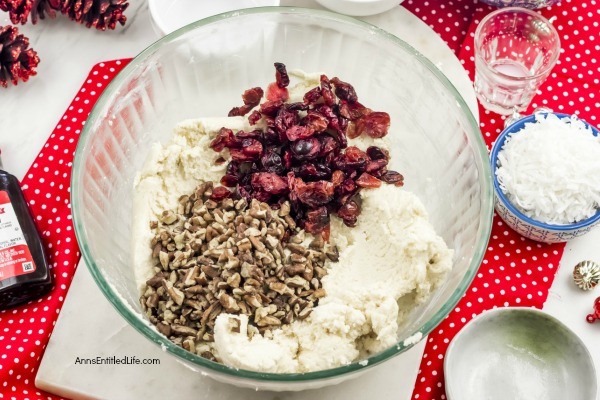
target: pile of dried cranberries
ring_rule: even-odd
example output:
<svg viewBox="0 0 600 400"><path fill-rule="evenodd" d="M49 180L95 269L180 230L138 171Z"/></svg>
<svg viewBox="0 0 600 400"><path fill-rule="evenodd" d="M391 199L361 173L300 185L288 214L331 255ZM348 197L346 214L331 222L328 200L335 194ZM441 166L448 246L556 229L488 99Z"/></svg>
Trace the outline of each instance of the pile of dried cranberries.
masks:
<svg viewBox="0 0 600 400"><path fill-rule="evenodd" d="M223 127L210 145L213 150L220 152L227 148L232 158L220 183L224 186L234 188L238 195L249 200L253 198L269 203L274 208L289 199L295 221L309 233L321 233L328 240L330 215L334 212L348 226L354 226L360 213L360 198L358 194L361 188L377 188L384 182L399 186L403 185L403 175L387 169L389 154L385 150L373 145L364 151L354 146L347 147L347 138L355 138L363 134L376 138L384 137L388 132L391 117L386 113L373 111L359 103L354 87L336 77L331 79L324 75L320 76L320 85L306 92L302 102L288 103L289 78L284 64L275 63L276 81L268 85L265 102L260 103L264 93L259 87L246 90L242 96L244 105L232 109L228 116L242 116L250 113L248 120L252 126L259 124L265 128L235 132ZM215 188L214 196L221 198L231 196L231 192L224 188Z"/></svg>

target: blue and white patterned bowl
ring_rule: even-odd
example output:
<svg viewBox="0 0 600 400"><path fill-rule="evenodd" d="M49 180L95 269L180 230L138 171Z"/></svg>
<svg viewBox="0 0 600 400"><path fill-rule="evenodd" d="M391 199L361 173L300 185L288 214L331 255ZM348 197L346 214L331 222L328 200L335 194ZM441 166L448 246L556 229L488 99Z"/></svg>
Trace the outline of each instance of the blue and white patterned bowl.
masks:
<svg viewBox="0 0 600 400"><path fill-rule="evenodd" d="M550 6L558 2L560 0L482 0L483 2L493 6L500 7L523 7L531 9L537 9Z"/></svg>
<svg viewBox="0 0 600 400"><path fill-rule="evenodd" d="M519 131L524 127L526 123L535 123L535 113L517 121L504 129L497 139L492 149L490 158L491 162L493 181L496 200L495 207L497 213L506 223L510 227L523 236L539 242L552 243L564 242L587 233L594 227L600 223L600 209L591 217L573 224L563 225L557 225L542 223L527 216L517 209L508 199L501 189L495 172L498 165L498 154L502 148L507 137ZM586 126L590 127L594 135L598 136L599 132L595 127L584 121ZM571 114L551 113L561 118L571 118Z"/></svg>

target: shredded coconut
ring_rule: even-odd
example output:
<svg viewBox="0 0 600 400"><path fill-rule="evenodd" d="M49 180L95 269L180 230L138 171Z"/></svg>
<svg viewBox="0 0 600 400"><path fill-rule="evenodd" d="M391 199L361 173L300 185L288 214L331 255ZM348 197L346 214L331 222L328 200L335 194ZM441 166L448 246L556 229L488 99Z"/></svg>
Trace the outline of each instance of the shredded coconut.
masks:
<svg viewBox="0 0 600 400"><path fill-rule="evenodd" d="M501 189L511 203L526 215L540 222L557 225L564 225L587 219L596 213L600 205L600 137L594 136L592 130L576 117L560 118L552 114L537 114L535 123L526 123L523 129L508 136L498 155L496 174Z"/></svg>

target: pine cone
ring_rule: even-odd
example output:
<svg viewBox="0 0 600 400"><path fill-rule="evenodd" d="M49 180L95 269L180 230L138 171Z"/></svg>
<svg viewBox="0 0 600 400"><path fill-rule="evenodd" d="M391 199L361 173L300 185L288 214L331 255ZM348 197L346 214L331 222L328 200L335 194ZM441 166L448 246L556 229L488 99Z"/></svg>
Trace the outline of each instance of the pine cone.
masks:
<svg viewBox="0 0 600 400"><path fill-rule="evenodd" d="M127 18L123 14L129 4L126 0L0 0L0 10L8 12L11 20L14 24L22 23L26 23L30 15L33 24L37 23L38 17L43 20L47 14L51 18L55 17L57 11L69 17L70 19L85 25L89 28L94 27L99 30L115 29L117 23L124 25Z"/></svg>
<svg viewBox="0 0 600 400"><path fill-rule="evenodd" d="M125 0L60 0L60 11L71 19L85 25L89 28L94 27L99 30L115 29L117 23L124 25L127 18L123 13L130 4Z"/></svg>
<svg viewBox="0 0 600 400"><path fill-rule="evenodd" d="M25 24L27 21L30 14L31 14L31 20L33 24L37 23L38 15L43 20L45 17L46 12L50 18L54 18L60 5L58 0L0 0L0 10L8 12L10 19L13 24Z"/></svg>
<svg viewBox="0 0 600 400"><path fill-rule="evenodd" d="M0 27L0 86L7 87L9 79L16 86L19 79L25 82L31 76L36 75L35 69L39 63L39 58L33 49L28 49L29 41L24 35L18 33L18 29L13 26Z"/></svg>

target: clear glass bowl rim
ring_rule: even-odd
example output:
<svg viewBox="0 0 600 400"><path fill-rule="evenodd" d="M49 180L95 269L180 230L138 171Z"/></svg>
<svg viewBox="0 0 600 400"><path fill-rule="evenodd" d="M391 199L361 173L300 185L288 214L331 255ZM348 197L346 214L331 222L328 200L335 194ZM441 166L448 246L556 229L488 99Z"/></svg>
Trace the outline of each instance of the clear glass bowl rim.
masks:
<svg viewBox="0 0 600 400"><path fill-rule="evenodd" d="M434 64L407 43L388 32L371 24L346 16L327 11L293 7L260 7L231 11L206 18L187 25L158 40L140 53L124 67L105 89L94 106L81 132L74 159L71 181L71 200L73 220L78 243L85 262L93 278L105 296L121 316L141 334L170 353L186 361L219 373L238 378L260 381L285 382L301 382L333 378L371 367L411 348L415 343L405 345L401 342L363 361L331 369L304 373L267 373L231 368L196 355L174 344L154 329L140 314L135 312L120 300L120 296L105 278L95 262L87 245L87 233L82 223L82 207L77 196L80 190L79 177L83 173L84 156L91 128L112 95L125 79L150 55L160 47L175 40L194 29L219 21L256 14L278 14L282 13L317 17L323 20L327 19L354 25L358 28L367 29L374 34L403 48L412 55L436 76L455 99L459 108L464 110L473 132L480 132L479 125L462 97L453 85ZM449 299L434 316L422 325L415 333L420 332L424 337L432 331L456 305L469 286L483 258L491 230L493 213L493 195L491 169L488 161L488 153L481 134L469 135L472 146L482 159L482 169L479 181L482 185L481 213L483 220L478 233L479 246L475 250L469 267L458 286Z"/></svg>

